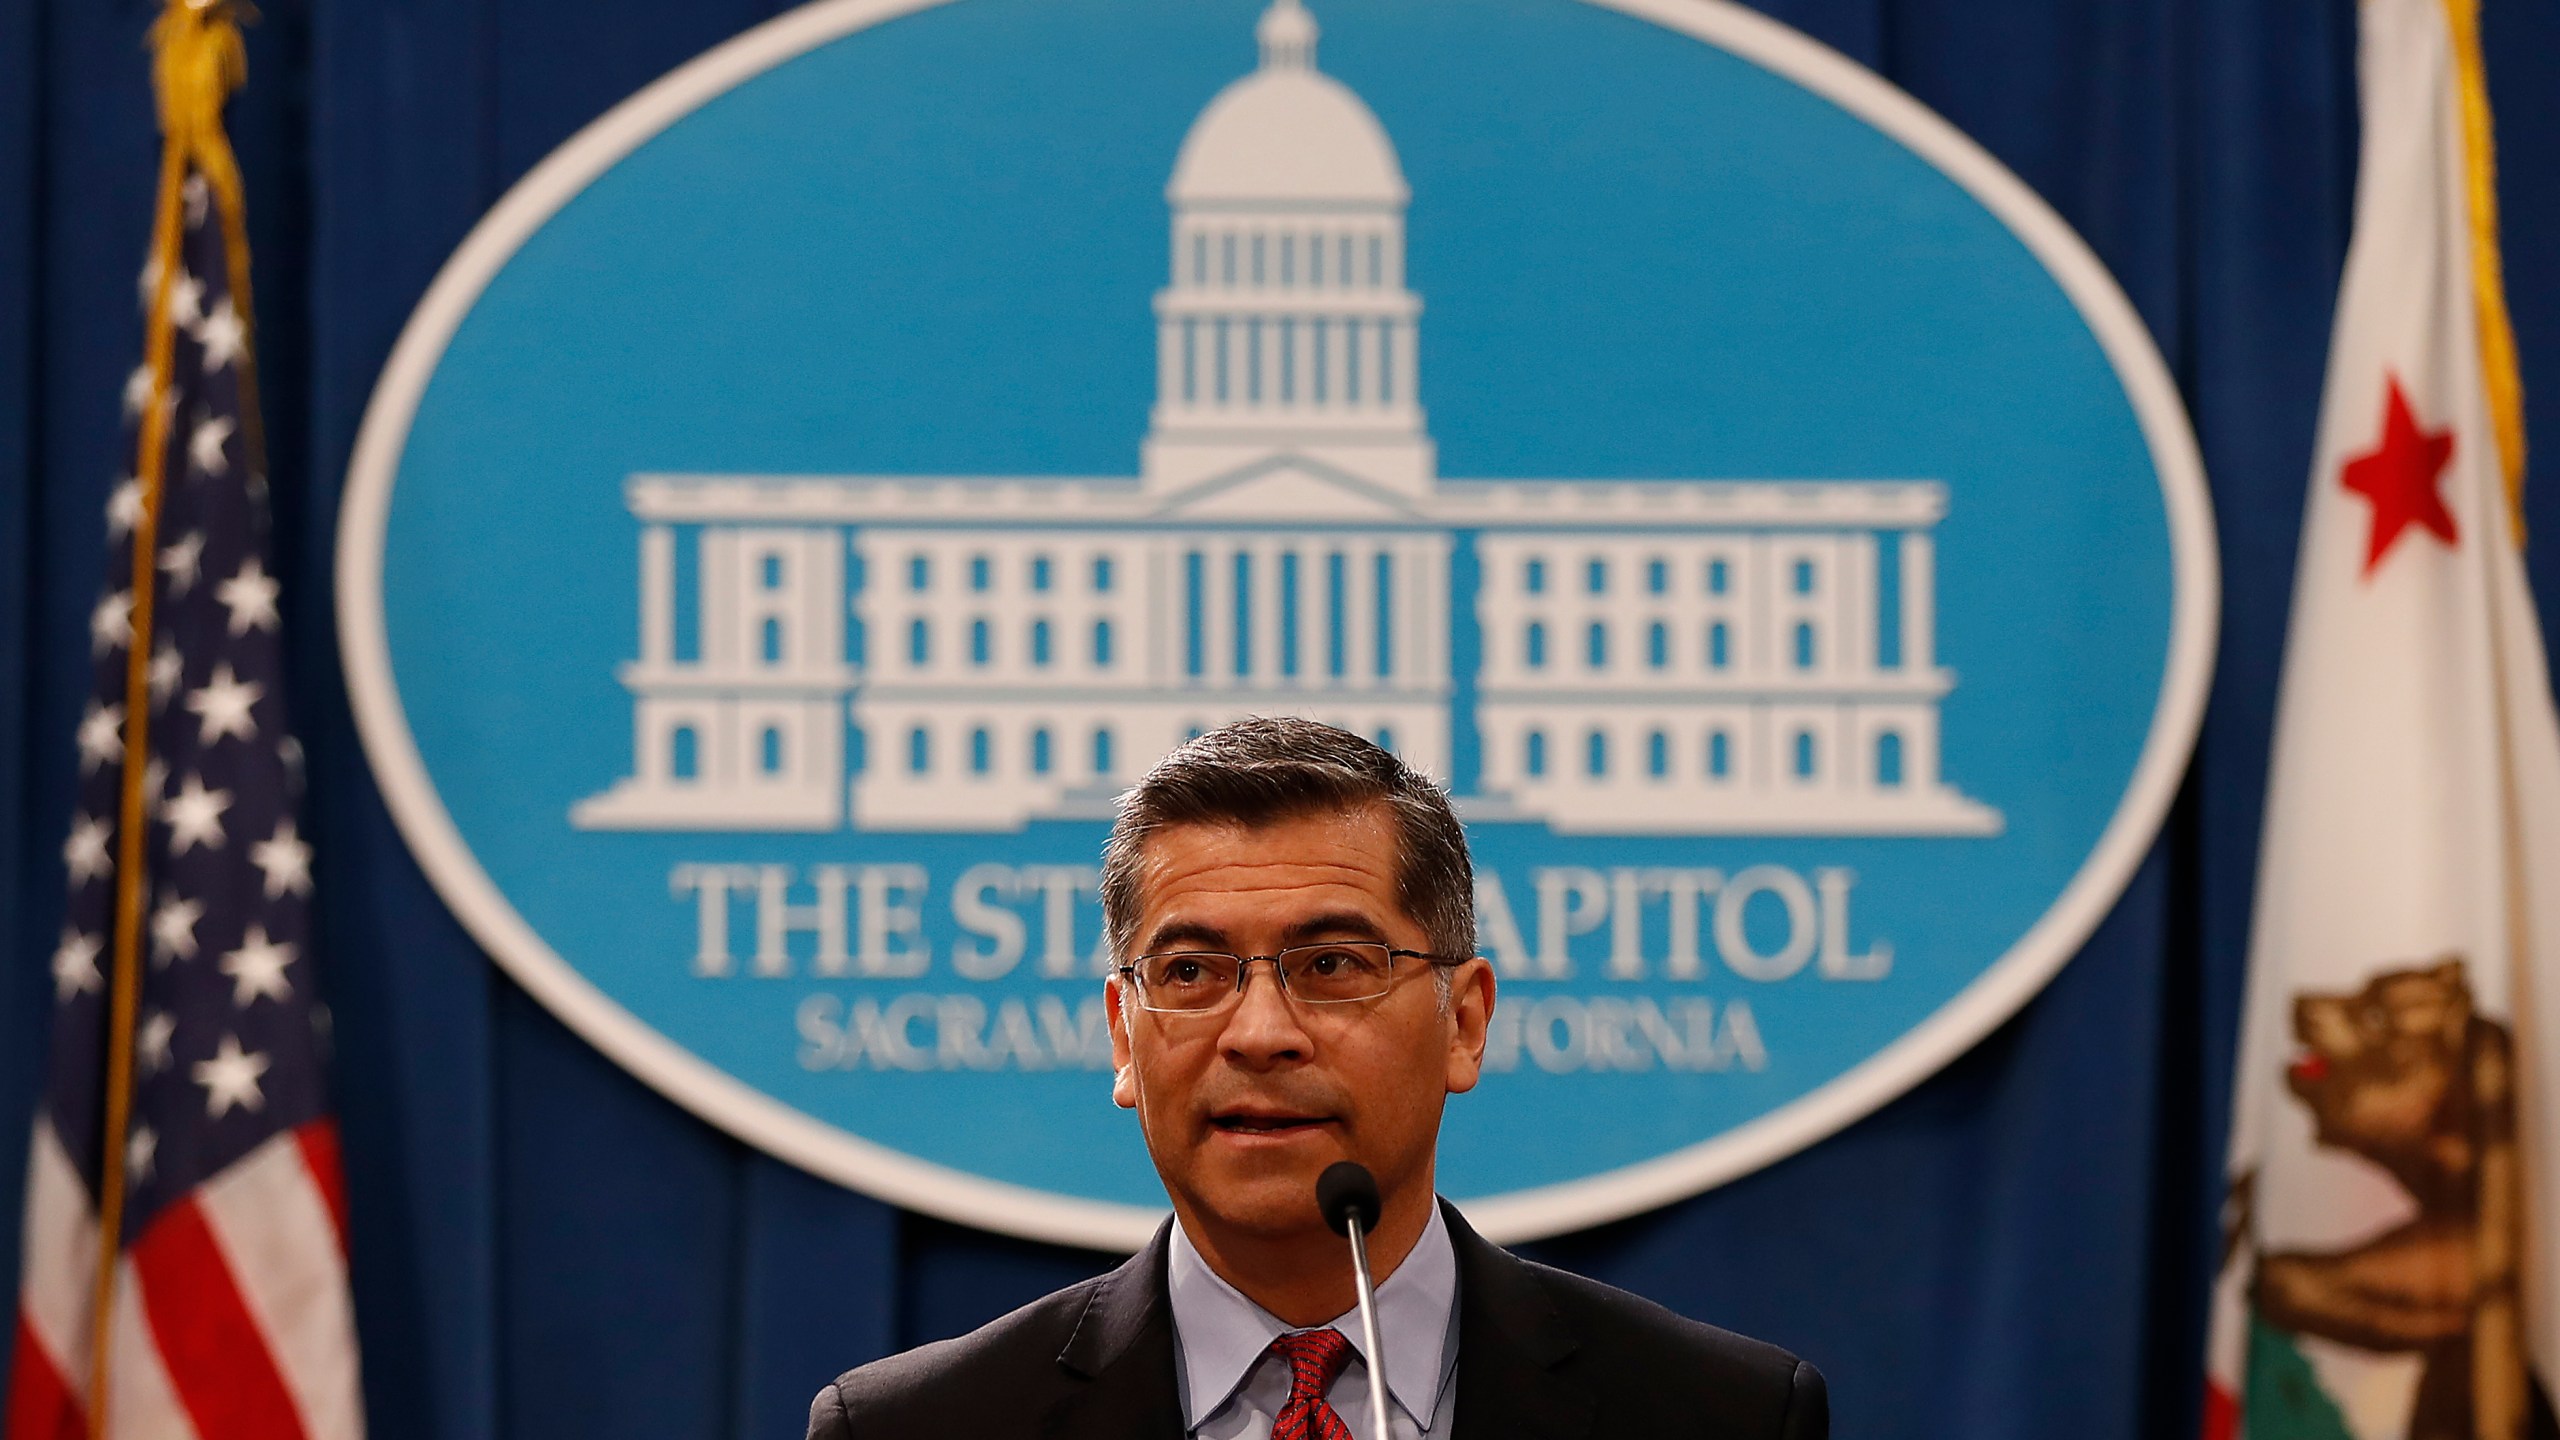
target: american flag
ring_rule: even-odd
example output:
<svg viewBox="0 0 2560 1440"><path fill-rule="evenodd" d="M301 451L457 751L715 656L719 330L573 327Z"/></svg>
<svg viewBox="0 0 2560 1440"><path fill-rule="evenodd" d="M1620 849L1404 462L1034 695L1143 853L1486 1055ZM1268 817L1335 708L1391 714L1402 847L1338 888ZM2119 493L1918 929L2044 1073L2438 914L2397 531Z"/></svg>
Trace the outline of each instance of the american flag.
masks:
<svg viewBox="0 0 2560 1440"><path fill-rule="evenodd" d="M109 1314L104 1421L90 1414L115 966L120 810L127 751L127 659L135 638L134 546L146 492L136 477L117 484L107 508L108 580L89 625L95 684L76 734L80 797L63 849L70 899L50 968L56 1000L48 1088L33 1127L22 1277L5 1439L353 1440L363 1433L337 1137L323 1078L328 1016L317 995L311 943L312 853L298 822L299 752L287 725L277 583L271 572L265 487L250 434L249 319L233 290L224 198L191 166L177 193L178 271L164 290L174 345L165 389L145 363L123 397L137 438L156 403L165 435L148 669L142 904L129 1123L120 1136L124 1198ZM157 261L143 277L146 312L160 292Z"/></svg>

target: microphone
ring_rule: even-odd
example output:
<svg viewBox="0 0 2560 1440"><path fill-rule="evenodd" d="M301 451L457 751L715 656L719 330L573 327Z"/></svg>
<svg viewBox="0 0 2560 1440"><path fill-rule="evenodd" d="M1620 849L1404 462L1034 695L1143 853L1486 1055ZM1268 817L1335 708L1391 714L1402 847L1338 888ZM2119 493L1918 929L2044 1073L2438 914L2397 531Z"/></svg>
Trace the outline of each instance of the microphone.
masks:
<svg viewBox="0 0 2560 1440"><path fill-rule="evenodd" d="M1316 1186L1316 1202L1328 1226L1348 1239L1353 1266L1358 1309L1365 1345L1373 1440L1391 1440L1382 1348L1365 1236L1374 1228L1383 1210L1380 1193L1371 1171L1356 1162L1347 1160L1334 1163L1319 1176Z"/></svg>

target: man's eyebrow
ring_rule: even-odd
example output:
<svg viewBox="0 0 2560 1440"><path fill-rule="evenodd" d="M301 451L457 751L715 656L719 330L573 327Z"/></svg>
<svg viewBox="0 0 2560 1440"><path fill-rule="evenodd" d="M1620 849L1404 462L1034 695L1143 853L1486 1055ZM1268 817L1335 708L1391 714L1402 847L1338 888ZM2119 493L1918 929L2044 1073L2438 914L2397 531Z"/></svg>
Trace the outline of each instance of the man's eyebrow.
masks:
<svg viewBox="0 0 2560 1440"><path fill-rule="evenodd" d="M1359 911L1328 912L1298 920L1287 927L1283 935L1284 944L1294 945L1322 939L1350 939L1385 940L1385 931L1372 919Z"/></svg>
<svg viewBox="0 0 2560 1440"><path fill-rule="evenodd" d="M1204 922L1192 920L1173 920L1163 924L1150 933L1143 947L1144 953L1159 953L1172 948L1191 947L1223 951L1229 944L1226 933Z"/></svg>

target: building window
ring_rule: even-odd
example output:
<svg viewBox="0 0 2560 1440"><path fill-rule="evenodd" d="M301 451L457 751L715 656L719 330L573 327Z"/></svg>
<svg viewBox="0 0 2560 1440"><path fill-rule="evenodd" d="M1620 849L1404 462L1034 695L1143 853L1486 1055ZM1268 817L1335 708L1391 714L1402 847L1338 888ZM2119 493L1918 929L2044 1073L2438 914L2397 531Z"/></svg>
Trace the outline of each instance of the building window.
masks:
<svg viewBox="0 0 2560 1440"><path fill-rule="evenodd" d="M1031 558L1029 570L1029 587L1036 592L1048 592L1052 586L1052 565L1050 557L1042 554Z"/></svg>
<svg viewBox="0 0 2560 1440"><path fill-rule="evenodd" d="M1731 769L1731 746L1728 732L1721 728L1711 732L1708 738L1707 757L1707 769L1710 777L1721 780L1728 777Z"/></svg>
<svg viewBox="0 0 2560 1440"><path fill-rule="evenodd" d="M1707 573L1707 586L1710 594L1721 595L1728 593L1730 586L1730 573L1728 563L1720 558L1709 562Z"/></svg>
<svg viewBox="0 0 2560 1440"><path fill-rule="evenodd" d="M1204 675L1206 663L1206 589L1205 558L1199 550L1185 552L1183 559L1185 610L1185 674L1195 678Z"/></svg>
<svg viewBox="0 0 2560 1440"><path fill-rule="evenodd" d="M859 613L848 617L846 636L846 658L849 664L857 668L866 664L867 628Z"/></svg>
<svg viewBox="0 0 2560 1440"><path fill-rule="evenodd" d="M1252 604L1254 577L1253 557L1250 551L1239 550L1232 557L1231 567L1232 629L1232 672L1240 678L1252 674L1253 609Z"/></svg>
<svg viewBox="0 0 2560 1440"><path fill-rule="evenodd" d="M867 733L860 725L848 726L848 772L859 775L867 769Z"/></svg>
<svg viewBox="0 0 2560 1440"><path fill-rule="evenodd" d="M1347 674L1349 625L1346 614L1348 599L1348 559L1341 551L1328 553L1326 568L1327 603L1327 666L1330 677L1341 678Z"/></svg>
<svg viewBox="0 0 2560 1440"><path fill-rule="evenodd" d="M783 629L781 619L769 616L763 621L761 629L761 646L763 662L769 665L779 665L783 659Z"/></svg>
<svg viewBox="0 0 2560 1440"><path fill-rule="evenodd" d="M1031 628L1029 645L1031 661L1035 666L1046 667L1051 663L1051 624L1046 618L1035 620Z"/></svg>
<svg viewBox="0 0 2560 1440"><path fill-rule="evenodd" d="M970 563L970 583L973 591L984 592L991 588L992 580L992 563L990 557L983 554L972 556Z"/></svg>
<svg viewBox="0 0 2560 1440"><path fill-rule="evenodd" d="M1900 787L1904 782L1903 741L1899 731L1889 729L1878 733L1875 742L1874 774L1876 783L1882 787Z"/></svg>
<svg viewBox="0 0 2560 1440"><path fill-rule="evenodd" d="M1708 637L1708 659L1710 667L1719 670L1727 668L1730 663L1730 634L1728 625L1721 620L1711 624Z"/></svg>
<svg viewBox="0 0 2560 1440"><path fill-rule="evenodd" d="M1280 237L1279 254L1279 284L1285 288L1294 285L1296 238L1294 234L1285 234Z"/></svg>
<svg viewBox="0 0 2560 1440"><path fill-rule="evenodd" d="M1669 655L1669 636L1667 624L1656 620L1649 625L1647 636L1647 660L1650 667L1659 671L1667 666Z"/></svg>
<svg viewBox="0 0 2560 1440"><path fill-rule="evenodd" d="M928 621L920 617L910 621L908 640L908 651L911 665L923 666L929 663L930 653L930 629Z"/></svg>
<svg viewBox="0 0 2560 1440"><path fill-rule="evenodd" d="M1799 622L1794 628L1794 661L1796 668L1806 670L1814 668L1817 657L1816 639L1814 626L1809 622Z"/></svg>
<svg viewBox="0 0 2560 1440"><path fill-rule="evenodd" d="M1524 738L1523 767L1525 774L1533 778L1544 777L1547 768L1546 737L1543 731L1534 729L1527 732Z"/></svg>
<svg viewBox="0 0 2560 1440"><path fill-rule="evenodd" d="M1604 622L1593 621L1586 628L1586 662L1589 668L1596 669L1604 668L1607 663L1607 628Z"/></svg>
<svg viewBox="0 0 2560 1440"><path fill-rule="evenodd" d="M1793 769L1797 778L1809 780L1815 776L1817 765L1816 739L1809 730L1797 730L1793 738Z"/></svg>
<svg viewBox="0 0 2560 1440"><path fill-rule="evenodd" d="M1093 732L1091 746L1093 772L1099 776L1108 776L1113 770L1113 737L1109 728L1098 728Z"/></svg>
<svg viewBox="0 0 2560 1440"><path fill-rule="evenodd" d="M1338 237L1338 254L1337 283L1346 289L1351 287L1354 282L1353 251L1353 238L1347 231Z"/></svg>
<svg viewBox="0 0 2560 1440"><path fill-rule="evenodd" d="M1657 557L1647 561L1647 588L1650 593L1658 595L1666 593L1668 588L1668 564L1664 559Z"/></svg>
<svg viewBox="0 0 2560 1440"><path fill-rule="evenodd" d="M783 559L779 554L769 553L762 557L761 574L763 588L770 590L779 590L783 584Z"/></svg>
<svg viewBox="0 0 2560 1440"><path fill-rule="evenodd" d="M1530 594L1543 594L1546 588L1546 568L1543 560L1532 558L1525 562L1523 570L1523 589Z"/></svg>
<svg viewBox="0 0 2560 1440"><path fill-rule="evenodd" d="M670 773L673 780L690 781L699 777L699 738L697 730L691 724L675 727L670 736Z"/></svg>
<svg viewBox="0 0 2560 1440"><path fill-rule="evenodd" d="M1093 556L1091 564L1091 588L1096 593L1109 593L1113 586L1113 564L1110 556L1104 555Z"/></svg>
<svg viewBox="0 0 2560 1440"><path fill-rule="evenodd" d="M1593 595L1606 594L1608 586L1608 565L1605 559L1595 557L1588 560L1586 564L1586 592Z"/></svg>
<svg viewBox="0 0 2560 1440"><path fill-rule="evenodd" d="M929 733L924 727L918 726L910 729L908 737L908 769L911 774L925 774L930 770L931 746Z"/></svg>
<svg viewBox="0 0 2560 1440"><path fill-rule="evenodd" d="M1383 285L1383 238L1373 233L1368 239L1368 278L1370 286L1374 288Z"/></svg>
<svg viewBox="0 0 2560 1440"><path fill-rule="evenodd" d="M767 726L762 730L760 738L760 759L763 772L768 775L779 775L784 769L785 757L783 735L778 727Z"/></svg>
<svg viewBox="0 0 2560 1440"><path fill-rule="evenodd" d="M1251 282L1259 287L1265 283L1266 269L1266 236L1258 232L1251 238Z"/></svg>
<svg viewBox="0 0 2560 1440"><path fill-rule="evenodd" d="M1585 747L1585 773L1592 778L1604 778L1608 771L1608 740L1605 731L1594 729L1587 733Z"/></svg>
<svg viewBox="0 0 2560 1440"><path fill-rule="evenodd" d="M1107 669L1112 663L1112 625L1109 619L1099 619L1094 622L1092 633L1092 653L1094 667Z"/></svg>
<svg viewBox="0 0 2560 1440"><path fill-rule="evenodd" d="M1308 247L1308 282L1311 286L1320 287L1325 283L1325 259L1326 247L1323 235L1310 235Z"/></svg>
<svg viewBox="0 0 2560 1440"><path fill-rule="evenodd" d="M1033 730L1030 739L1030 768L1035 775L1046 775L1050 773L1053 765L1051 731L1044 726Z"/></svg>
<svg viewBox="0 0 2560 1440"><path fill-rule="evenodd" d="M1374 733L1374 741L1380 748L1392 752L1395 748L1395 738L1391 727L1380 726Z"/></svg>
<svg viewBox="0 0 2560 1440"><path fill-rule="evenodd" d="M1543 622L1533 621L1526 626L1524 633L1524 662L1530 668L1542 668L1546 662L1546 632Z"/></svg>
<svg viewBox="0 0 2560 1440"><path fill-rule="evenodd" d="M1192 277L1194 284L1206 284L1208 271L1207 246L1207 236L1195 232L1192 237Z"/></svg>
<svg viewBox="0 0 2560 1440"><path fill-rule="evenodd" d="M1236 235L1229 233L1221 236L1221 283L1231 288L1237 281L1237 252Z"/></svg>
<svg viewBox="0 0 2560 1440"><path fill-rule="evenodd" d="M971 661L974 665L984 666L990 663L992 656L991 626L985 618L976 618L971 623L970 641Z"/></svg>
<svg viewBox="0 0 2560 1440"><path fill-rule="evenodd" d="M972 773L981 776L988 774L991 768L992 741L990 733L984 726L972 730L970 744L970 762Z"/></svg>
<svg viewBox="0 0 2560 1440"><path fill-rule="evenodd" d="M1280 674L1287 677L1298 676L1300 663L1300 557L1294 550L1281 554L1279 565Z"/></svg>
<svg viewBox="0 0 2560 1440"><path fill-rule="evenodd" d="M920 593L929 589L931 568L929 557L921 552L909 556L908 569L908 583L911 591Z"/></svg>
<svg viewBox="0 0 2560 1440"><path fill-rule="evenodd" d="M1396 614L1394 603L1396 585L1394 559L1391 553L1382 551L1374 557L1373 574L1374 592L1374 673L1382 679L1394 675Z"/></svg>
<svg viewBox="0 0 2560 1440"><path fill-rule="evenodd" d="M1662 730L1656 729L1649 733L1647 740L1647 773L1656 778L1666 777L1669 771L1669 743L1667 735Z"/></svg>
<svg viewBox="0 0 2560 1440"><path fill-rule="evenodd" d="M1811 560L1800 559L1795 562L1793 569L1793 589L1799 595L1809 595L1814 592L1816 576L1815 565Z"/></svg>
<svg viewBox="0 0 2560 1440"><path fill-rule="evenodd" d="M1203 725L1195 722L1185 727L1183 743L1187 744L1200 739L1206 733Z"/></svg>

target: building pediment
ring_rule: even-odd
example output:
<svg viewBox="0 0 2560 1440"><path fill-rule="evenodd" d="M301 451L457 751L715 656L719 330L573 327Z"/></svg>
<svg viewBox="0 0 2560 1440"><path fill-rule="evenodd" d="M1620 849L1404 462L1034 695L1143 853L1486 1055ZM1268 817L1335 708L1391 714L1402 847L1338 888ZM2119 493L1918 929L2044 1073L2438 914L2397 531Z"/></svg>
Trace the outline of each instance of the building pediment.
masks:
<svg viewBox="0 0 2560 1440"><path fill-rule="evenodd" d="M1273 456L1193 484L1165 497L1155 513L1162 518L1224 522L1319 522L1368 521L1410 522L1426 518L1410 499L1320 461L1297 455Z"/></svg>

